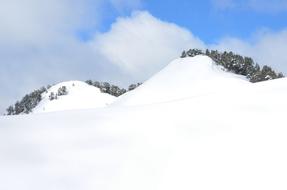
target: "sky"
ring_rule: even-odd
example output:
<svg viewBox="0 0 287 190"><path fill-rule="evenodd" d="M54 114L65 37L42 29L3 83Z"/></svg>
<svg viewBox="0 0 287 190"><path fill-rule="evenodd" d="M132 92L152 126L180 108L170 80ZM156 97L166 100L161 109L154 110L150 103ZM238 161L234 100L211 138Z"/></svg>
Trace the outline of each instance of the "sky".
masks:
<svg viewBox="0 0 287 190"><path fill-rule="evenodd" d="M4 113L5 108L19 100L26 94L39 87L57 83L68 80L90 80L107 81L125 88L132 83L145 81L174 59L178 57L183 50L193 48L208 49L217 49L221 51L230 50L245 56L250 56L261 65L270 65L276 70L287 74L287 45L287 0L176 0L80 0L0 0L0 113Z"/></svg>

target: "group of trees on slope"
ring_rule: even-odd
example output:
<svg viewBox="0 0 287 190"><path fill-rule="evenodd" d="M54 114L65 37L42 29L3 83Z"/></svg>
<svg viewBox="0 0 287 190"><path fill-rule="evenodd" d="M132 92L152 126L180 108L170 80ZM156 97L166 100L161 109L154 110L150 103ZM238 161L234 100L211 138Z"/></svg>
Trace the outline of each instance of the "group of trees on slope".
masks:
<svg viewBox="0 0 287 190"><path fill-rule="evenodd" d="M49 99L50 101L58 99L58 96L63 96L68 94L68 90L67 90L66 86L62 86L58 89L57 93L51 92L49 96Z"/></svg>
<svg viewBox="0 0 287 190"><path fill-rule="evenodd" d="M254 62L252 58L248 57L244 57L240 55L229 52L224 51L223 53L219 52L216 50L209 50L207 49L204 53L202 50L196 49L190 49L190 50L182 52L181 58L189 57L193 57L197 55L205 55L210 57L217 64L222 66L228 71L237 74L246 76L249 80L249 81L254 83L257 82L263 81L280 78L284 77L285 76L281 73L277 73L270 67L266 65L264 65L261 69L258 64Z"/></svg>
<svg viewBox="0 0 287 190"><path fill-rule="evenodd" d="M33 109L37 106L42 99L42 95L45 91L47 93L49 88L52 86L48 85L47 87L42 87L30 93L25 95L20 101L18 101L13 105L9 106L6 110L6 115L12 115L27 114L31 113ZM101 82L89 80L87 80L86 83L93 86L98 87L101 91L101 92L109 94L117 97L129 91L133 90L142 84L143 83L132 84L129 86L127 90L123 88L120 88L107 82ZM50 101L58 99L59 96L63 96L68 94L68 91L66 87L67 86L63 86L58 89L57 93L51 92L49 95L49 99Z"/></svg>
<svg viewBox="0 0 287 190"><path fill-rule="evenodd" d="M7 115L14 115L23 114L21 113L27 114L31 112L33 108L35 108L42 99L42 93L47 92L47 88L45 87L41 87L41 88L30 93L25 95L21 100L16 102L15 104L10 106L6 109L7 113Z"/></svg>
<svg viewBox="0 0 287 190"><path fill-rule="evenodd" d="M90 85L94 86L100 89L102 93L107 93L116 97L120 96L125 93L129 91L133 90L142 84L142 83L133 84L129 85L128 89L121 88L115 85L113 85L107 82L101 82L89 80L87 80L86 83Z"/></svg>

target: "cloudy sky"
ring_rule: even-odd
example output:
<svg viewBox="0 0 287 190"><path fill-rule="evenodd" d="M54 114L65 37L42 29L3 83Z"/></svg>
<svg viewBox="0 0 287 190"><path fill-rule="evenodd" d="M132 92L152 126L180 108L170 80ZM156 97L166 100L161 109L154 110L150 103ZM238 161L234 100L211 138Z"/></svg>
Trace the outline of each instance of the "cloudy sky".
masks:
<svg viewBox="0 0 287 190"><path fill-rule="evenodd" d="M265 64L270 65L277 70L287 74L287 0L156 0L42 0L0 0L0 113L4 111L7 106L14 103L27 93L39 87L67 80L85 80L90 79L102 81L108 81L124 87L131 83L144 81L171 61L179 56L183 49L192 48L210 48L222 50L231 50L244 55L251 56L261 65Z"/></svg>

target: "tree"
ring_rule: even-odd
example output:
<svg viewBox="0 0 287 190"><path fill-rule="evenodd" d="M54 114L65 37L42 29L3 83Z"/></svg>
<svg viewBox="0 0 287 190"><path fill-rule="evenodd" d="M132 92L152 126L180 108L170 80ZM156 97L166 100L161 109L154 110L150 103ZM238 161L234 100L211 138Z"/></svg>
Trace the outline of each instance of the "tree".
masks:
<svg viewBox="0 0 287 190"><path fill-rule="evenodd" d="M185 51L183 51L180 57L180 58L184 58L188 56L187 55Z"/></svg>
<svg viewBox="0 0 287 190"><path fill-rule="evenodd" d="M63 86L59 88L57 94L59 96L67 95L68 93L66 86Z"/></svg>
<svg viewBox="0 0 287 190"><path fill-rule="evenodd" d="M106 82L101 82L88 80L88 81L85 82L96 87L100 89L100 91L104 93L108 93L109 94L117 97L127 92L127 90L123 88L121 88L115 85L111 85L110 83Z"/></svg>
<svg viewBox="0 0 287 190"><path fill-rule="evenodd" d="M136 83L138 84L133 84L129 85L128 90L129 91L133 90L142 84L143 83Z"/></svg>
<svg viewBox="0 0 287 190"><path fill-rule="evenodd" d="M104 82L102 88L102 92L107 93L111 94L110 93L110 90L111 86L108 82Z"/></svg>
<svg viewBox="0 0 287 190"><path fill-rule="evenodd" d="M283 78L284 76L282 72L278 73L278 78Z"/></svg>
<svg viewBox="0 0 287 190"><path fill-rule="evenodd" d="M93 86L100 88L101 88L101 83L97 81L96 80L93 84Z"/></svg>
<svg viewBox="0 0 287 190"><path fill-rule="evenodd" d="M15 111L13 106L9 106L6 110L7 111L7 115L14 115Z"/></svg>
<svg viewBox="0 0 287 190"><path fill-rule="evenodd" d="M55 99L56 99L56 94L55 96L54 92L51 92L49 96L49 100L51 100L51 101Z"/></svg>
<svg viewBox="0 0 287 190"><path fill-rule="evenodd" d="M23 104L19 104L21 103L17 101L15 104L15 114L19 114L23 112L24 110Z"/></svg>
<svg viewBox="0 0 287 190"><path fill-rule="evenodd" d="M189 49L186 53L187 56L192 57L193 57L197 55L202 55L203 53L201 50L197 49Z"/></svg>
<svg viewBox="0 0 287 190"><path fill-rule="evenodd" d="M136 84L131 84L130 86L129 84L128 90L130 91L135 89L136 88Z"/></svg>
<svg viewBox="0 0 287 190"><path fill-rule="evenodd" d="M93 84L92 80L88 80L84 82L88 83L86 84L92 85L93 85Z"/></svg>

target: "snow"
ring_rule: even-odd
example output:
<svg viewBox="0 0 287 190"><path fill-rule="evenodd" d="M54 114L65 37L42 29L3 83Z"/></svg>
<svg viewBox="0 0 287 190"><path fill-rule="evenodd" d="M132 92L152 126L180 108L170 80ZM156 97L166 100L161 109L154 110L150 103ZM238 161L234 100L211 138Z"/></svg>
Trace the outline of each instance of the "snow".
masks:
<svg viewBox="0 0 287 190"><path fill-rule="evenodd" d="M137 89L125 95L116 102L110 106L86 110L75 110L5 117L0 117L0 189L11 190L66 190L90 190L94 189L105 190L145 190L149 189L158 190L172 190L176 189L185 190L222 190L287 189L287 167L287 131L286 114L287 78L252 84L246 81L240 76L224 73L203 56L175 61ZM201 70L195 70L201 67L198 62L206 60ZM198 77L189 76L191 71ZM204 78L208 75L209 79ZM150 93L154 90L155 94Z"/></svg>
<svg viewBox="0 0 287 190"><path fill-rule="evenodd" d="M89 109L93 108L104 107L112 103L116 99L114 96L101 92L99 88L92 86L80 81L66 81L68 82L63 82L55 85L48 89L48 92L44 92L42 95L42 100L37 107L33 109L33 113L51 112L68 110L83 109ZM59 88L63 87L62 86L66 87L68 94L66 95L58 96L58 98L54 100L50 100L49 97L51 93L57 94Z"/></svg>
<svg viewBox="0 0 287 190"><path fill-rule="evenodd" d="M216 93L225 90L233 90L243 85L247 85L248 82L245 77L226 72L220 67L213 62L211 58L201 55L197 56L177 59L172 62L165 68L158 73L135 90L127 94L123 95L120 99L115 102L116 105L137 105L150 104L171 101L190 97L194 97Z"/></svg>

